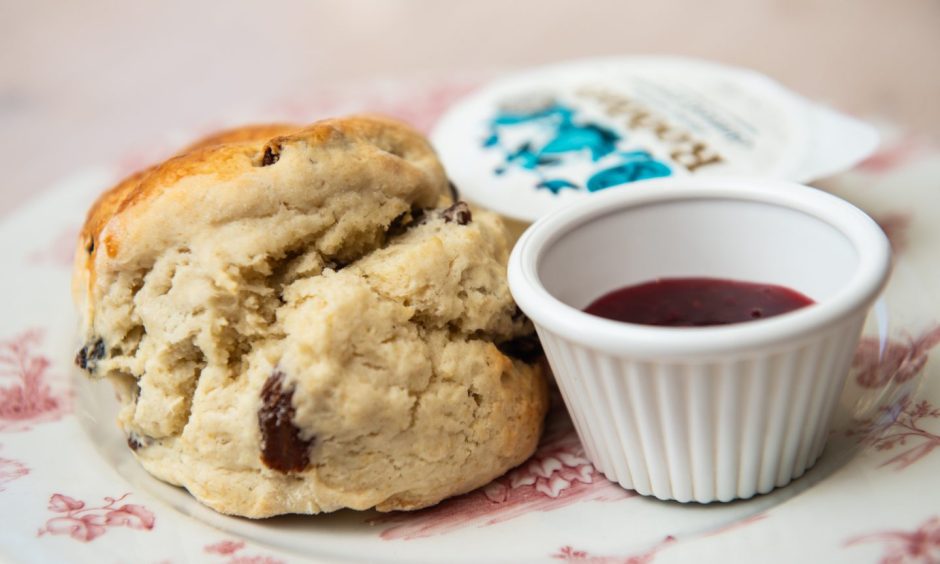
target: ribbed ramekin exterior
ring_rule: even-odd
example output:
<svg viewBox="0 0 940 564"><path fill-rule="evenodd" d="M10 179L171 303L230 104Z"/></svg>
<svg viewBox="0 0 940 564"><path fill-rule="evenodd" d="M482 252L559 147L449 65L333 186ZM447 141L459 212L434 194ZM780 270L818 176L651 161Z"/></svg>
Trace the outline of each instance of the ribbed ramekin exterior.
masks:
<svg viewBox="0 0 940 564"><path fill-rule="evenodd" d="M666 361L616 356L575 343L541 327L537 328L560 389L589 458L610 479L631 490L662 499L699 502L726 501L766 493L799 477L814 464L825 446L829 426L864 322L864 312L807 336L788 348L727 355L716 361Z"/></svg>

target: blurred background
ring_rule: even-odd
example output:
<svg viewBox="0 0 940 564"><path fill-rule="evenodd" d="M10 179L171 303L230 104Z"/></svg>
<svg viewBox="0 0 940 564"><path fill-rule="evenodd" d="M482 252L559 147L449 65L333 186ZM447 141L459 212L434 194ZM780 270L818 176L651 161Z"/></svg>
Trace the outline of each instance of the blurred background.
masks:
<svg viewBox="0 0 940 564"><path fill-rule="evenodd" d="M865 118L891 124L910 135L933 142L940 139L940 4L934 0L657 0L653 2L618 1L486 0L448 2L439 0L255 1L201 2L170 0L149 3L96 0L80 2L0 0L0 164L6 175L0 194L0 218L66 176L89 166L124 162L128 167L166 154L171 146L217 126L240 122L303 116L305 100L330 100L326 107L342 108L341 98L402 81L429 88L444 81L459 89L523 66L593 55L656 53L690 55L755 68L803 94ZM431 103L418 95L413 104Z"/></svg>

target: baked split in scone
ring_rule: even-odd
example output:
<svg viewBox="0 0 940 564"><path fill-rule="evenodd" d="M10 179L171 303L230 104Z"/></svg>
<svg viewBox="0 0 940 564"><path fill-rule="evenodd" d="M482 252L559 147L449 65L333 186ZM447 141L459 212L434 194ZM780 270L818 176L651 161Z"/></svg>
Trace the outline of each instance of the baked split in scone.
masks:
<svg viewBox="0 0 940 564"><path fill-rule="evenodd" d="M251 517L332 511L340 508L417 509L483 485L524 460L535 450L547 404L545 383L536 362L533 329L511 300L505 274L508 246L499 218L459 203L438 208L440 194L447 192L447 177L428 143L408 126L383 118L363 116L317 122L309 127L263 126L238 129L209 138L162 164L132 176L101 196L89 213L76 253L72 292L82 317L83 343L75 361L93 377L112 380L122 403L119 422L136 457L153 476L187 488L197 499L220 512Z"/></svg>

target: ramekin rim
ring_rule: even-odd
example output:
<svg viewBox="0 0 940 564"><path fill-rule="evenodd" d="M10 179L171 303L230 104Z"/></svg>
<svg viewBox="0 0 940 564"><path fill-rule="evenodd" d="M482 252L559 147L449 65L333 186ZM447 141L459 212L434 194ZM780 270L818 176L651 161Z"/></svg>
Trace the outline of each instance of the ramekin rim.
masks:
<svg viewBox="0 0 940 564"><path fill-rule="evenodd" d="M574 342L617 355L684 356L731 352L792 340L847 317L873 302L886 283L890 272L890 244L874 220L852 204L826 192L796 183L767 178L715 177L678 177L646 181L598 194L548 214L529 227L512 250L508 271L510 289L516 302L536 325ZM564 236L589 221L625 208L678 199L716 199L720 198L762 202L804 212L835 228L849 240L858 254L859 262L848 283L833 296L812 306L783 315L753 322L701 328L670 328L623 323L594 316L562 302L546 289L538 275L539 264L546 251Z"/></svg>

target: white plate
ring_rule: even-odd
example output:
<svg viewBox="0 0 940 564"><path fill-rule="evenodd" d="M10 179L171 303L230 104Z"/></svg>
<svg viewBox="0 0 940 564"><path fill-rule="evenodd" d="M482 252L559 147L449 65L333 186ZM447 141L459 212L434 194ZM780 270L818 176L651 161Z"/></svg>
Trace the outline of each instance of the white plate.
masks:
<svg viewBox="0 0 940 564"><path fill-rule="evenodd" d="M826 452L817 466L790 486L750 501L704 506L663 502L636 496L604 480L587 461L560 405L553 410L542 447L533 459L487 487L421 512L389 515L345 511L329 515L251 521L221 516L197 504L185 491L154 480L137 466L114 423L115 403L109 384L88 382L72 365L75 318L68 292L72 244L89 202L119 176L115 169L92 170L68 180L0 224L0 245L6 266L0 289L5 299L0 324L0 556L0 560L32 562L198 562L259 563L319 561L424 562L550 562L563 559L596 562L857 562L861 561L940 562L940 378L940 365L927 357L940 338L940 275L933 247L940 239L940 156L902 140L863 166L824 186L867 210L885 225L899 251L893 280L871 319Z"/></svg>

